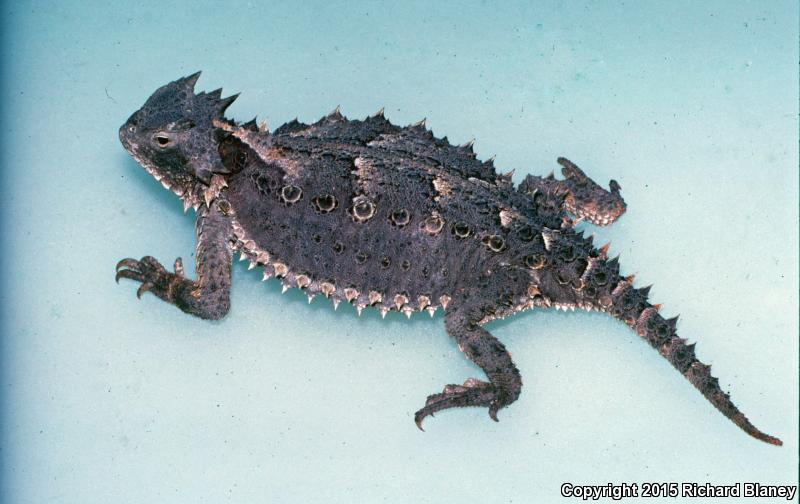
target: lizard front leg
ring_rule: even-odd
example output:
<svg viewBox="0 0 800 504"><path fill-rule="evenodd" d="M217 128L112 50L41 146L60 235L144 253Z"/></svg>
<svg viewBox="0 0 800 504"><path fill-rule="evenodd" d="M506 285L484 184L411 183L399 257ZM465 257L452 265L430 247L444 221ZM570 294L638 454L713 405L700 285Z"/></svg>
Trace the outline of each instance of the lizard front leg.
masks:
<svg viewBox="0 0 800 504"><path fill-rule="evenodd" d="M178 307L183 311L204 319L221 319L228 313L230 305L231 267L232 251L229 238L232 234L231 220L224 211L230 207L226 200L217 199L209 209L205 207L198 214L196 225L197 240L196 255L196 265L197 281L185 278L181 258L175 261L174 272L170 272L153 257L146 256L138 260L130 258L122 259L117 265L116 280L126 278L141 282L136 296L140 297L146 292L151 292L163 300Z"/></svg>

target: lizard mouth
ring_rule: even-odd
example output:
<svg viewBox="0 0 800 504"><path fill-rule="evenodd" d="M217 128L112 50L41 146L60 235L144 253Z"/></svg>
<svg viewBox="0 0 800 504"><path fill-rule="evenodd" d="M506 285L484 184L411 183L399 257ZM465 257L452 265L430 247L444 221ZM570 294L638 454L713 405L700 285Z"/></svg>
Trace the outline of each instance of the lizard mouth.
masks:
<svg viewBox="0 0 800 504"><path fill-rule="evenodd" d="M198 209L202 200L197 194L201 194L205 185L201 182L196 180L182 180L183 177L177 177L173 174L168 173L158 169L154 163L146 157L141 155L139 145L121 132L120 137L121 142L126 150L137 163L150 175L166 189L178 196L183 202L184 212L188 211L189 208ZM201 188L197 188L198 184Z"/></svg>
<svg viewBox="0 0 800 504"><path fill-rule="evenodd" d="M616 202L607 208L599 208L593 205L577 205L571 196L565 200L565 209L576 217L584 220L598 226L605 226L611 224L625 212L627 206L621 200Z"/></svg>

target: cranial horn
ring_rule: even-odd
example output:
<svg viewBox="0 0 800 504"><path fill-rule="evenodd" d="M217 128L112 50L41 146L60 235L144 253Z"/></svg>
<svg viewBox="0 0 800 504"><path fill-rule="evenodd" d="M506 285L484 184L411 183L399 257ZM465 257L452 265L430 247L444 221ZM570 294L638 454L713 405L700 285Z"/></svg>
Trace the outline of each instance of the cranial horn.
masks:
<svg viewBox="0 0 800 504"><path fill-rule="evenodd" d="M220 100L219 105L220 112L224 112L238 97L240 93L236 93L236 94L230 96L222 99Z"/></svg>
<svg viewBox="0 0 800 504"><path fill-rule="evenodd" d="M181 79L189 88L193 90L201 74L201 71L199 71L195 73L185 77Z"/></svg>

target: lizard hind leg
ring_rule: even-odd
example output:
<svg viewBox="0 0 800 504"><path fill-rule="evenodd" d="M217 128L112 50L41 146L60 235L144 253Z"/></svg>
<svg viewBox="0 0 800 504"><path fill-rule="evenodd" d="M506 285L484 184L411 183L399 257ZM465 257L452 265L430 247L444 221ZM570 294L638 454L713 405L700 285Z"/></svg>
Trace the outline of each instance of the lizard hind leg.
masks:
<svg viewBox="0 0 800 504"><path fill-rule="evenodd" d="M522 384L520 374L504 345L470 318L466 310L461 311L457 309L447 314L445 320L447 332L454 338L465 355L483 369L489 379L488 382L470 378L461 385L451 384L446 386L441 393L430 395L427 399L424 407L415 413L415 422L421 430L424 418L439 411L456 407L487 407L491 418L497 422L497 412L517 399L520 393Z"/></svg>

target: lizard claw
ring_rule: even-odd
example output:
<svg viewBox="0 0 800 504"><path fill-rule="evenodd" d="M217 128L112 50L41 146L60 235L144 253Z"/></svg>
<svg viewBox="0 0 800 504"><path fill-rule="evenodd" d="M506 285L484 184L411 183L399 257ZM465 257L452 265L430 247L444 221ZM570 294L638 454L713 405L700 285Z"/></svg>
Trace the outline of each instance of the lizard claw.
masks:
<svg viewBox="0 0 800 504"><path fill-rule="evenodd" d="M490 406L489 409L489 415L492 420L496 422L499 422L497 415L499 408L495 400Z"/></svg>
<svg viewBox="0 0 800 504"><path fill-rule="evenodd" d="M415 423L419 430L423 432L425 432L424 428L422 427L422 423L425 417L424 415L420 415L420 414L419 410L415 415ZM430 414L431 417L434 414Z"/></svg>
<svg viewBox="0 0 800 504"><path fill-rule="evenodd" d="M139 262L131 258L126 258L121 260L117 263L115 270L118 272L123 268L135 268L138 263Z"/></svg>
<svg viewBox="0 0 800 504"><path fill-rule="evenodd" d="M115 280L118 284L120 278L124 278L131 279L137 281L142 281L142 275L137 271L129 269L124 269L117 272L115 276Z"/></svg>
<svg viewBox="0 0 800 504"><path fill-rule="evenodd" d="M154 287L154 284L150 282L145 282L141 284L141 285L137 290L136 294L137 298L141 299L142 295Z"/></svg>

